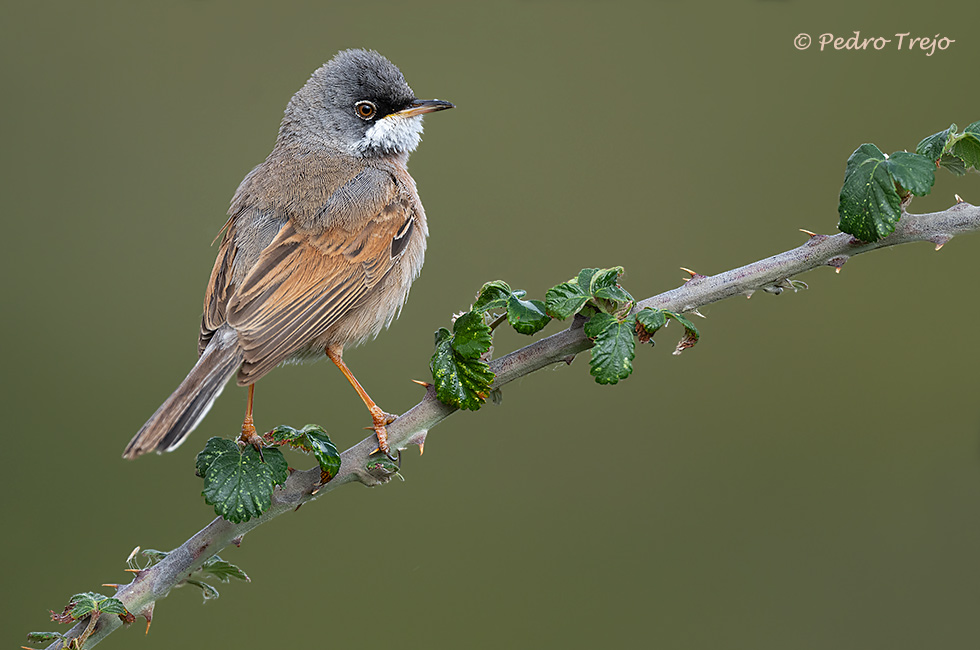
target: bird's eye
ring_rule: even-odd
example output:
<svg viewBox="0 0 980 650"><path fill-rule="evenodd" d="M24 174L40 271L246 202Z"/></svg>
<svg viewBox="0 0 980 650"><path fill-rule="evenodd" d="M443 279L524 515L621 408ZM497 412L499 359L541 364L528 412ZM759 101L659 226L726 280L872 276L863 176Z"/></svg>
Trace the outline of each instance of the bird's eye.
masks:
<svg viewBox="0 0 980 650"><path fill-rule="evenodd" d="M375 116L377 109L375 104L366 100L356 102L355 106L355 110L358 116L364 120L368 120Z"/></svg>

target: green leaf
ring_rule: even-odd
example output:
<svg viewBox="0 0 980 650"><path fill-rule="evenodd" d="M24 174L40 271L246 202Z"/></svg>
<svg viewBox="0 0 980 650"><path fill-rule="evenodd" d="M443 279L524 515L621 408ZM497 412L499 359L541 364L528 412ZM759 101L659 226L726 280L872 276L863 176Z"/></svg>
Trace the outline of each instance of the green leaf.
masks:
<svg viewBox="0 0 980 650"><path fill-rule="evenodd" d="M592 297L591 293L587 293L581 289L576 279L554 286L546 292L546 298L545 302L547 314L553 318L560 320L566 319L580 311Z"/></svg>
<svg viewBox="0 0 980 650"><path fill-rule="evenodd" d="M956 132L957 128L955 122L947 129L927 137L920 141L916 148L916 153L924 156L935 163L943 154L948 152L948 146L950 141Z"/></svg>
<svg viewBox="0 0 980 650"><path fill-rule="evenodd" d="M667 315L664 310L656 309L647 307L639 311L636 315L637 328L640 342L644 343L649 341L652 342L652 338L655 333L666 325L667 321Z"/></svg>
<svg viewBox="0 0 980 650"><path fill-rule="evenodd" d="M596 296L600 290L618 287L618 278L624 273L624 268L620 266L608 269L587 269L580 273L580 284L582 275L587 271L591 272L591 281L588 286L588 290L591 295Z"/></svg>
<svg viewBox="0 0 980 650"><path fill-rule="evenodd" d="M341 466L341 455L323 428L315 424L309 424L298 430L285 425L278 426L267 435L266 439L279 444L287 444L306 453L312 453L318 462L321 469L321 475L324 482L328 481L337 475Z"/></svg>
<svg viewBox="0 0 980 650"><path fill-rule="evenodd" d="M622 318L632 308L633 302L632 296L618 285L617 281L624 271L622 266L609 269L586 268L581 270L577 277L549 289L546 295L546 311L551 317L563 320L577 313L585 313L584 309L589 302L601 311Z"/></svg>
<svg viewBox="0 0 980 650"><path fill-rule="evenodd" d="M699 332L691 320L681 314L669 311L664 311L665 315L669 318L675 319L679 323L685 328L685 334L677 346L674 352L675 355L680 354L683 350L694 346L699 341Z"/></svg>
<svg viewBox="0 0 980 650"><path fill-rule="evenodd" d="M867 242L875 241L891 233L900 217L901 200L896 190L894 180L886 168L884 155L874 144L863 144L848 159L844 182L840 193L839 212L840 218L839 229Z"/></svg>
<svg viewBox="0 0 980 650"><path fill-rule="evenodd" d="M458 317L455 322L453 328L452 347L457 354L465 359L478 359L489 351L492 344L492 331L486 322L482 313L474 311L469 311Z"/></svg>
<svg viewBox="0 0 980 650"><path fill-rule="evenodd" d="M230 582L233 578L239 580L250 582L249 576L237 566L224 560L215 554L205 562L200 569L203 573L214 577L223 582Z"/></svg>
<svg viewBox="0 0 980 650"><path fill-rule="evenodd" d="M113 597L109 597L101 601L98 605L99 611L110 614L126 614L127 610L121 601Z"/></svg>
<svg viewBox="0 0 980 650"><path fill-rule="evenodd" d="M27 636L28 643L44 643L63 638L63 634L56 632L30 632Z"/></svg>
<svg viewBox="0 0 980 650"><path fill-rule="evenodd" d="M202 590L203 599L205 602L209 600L218 598L220 595L217 589L212 585L206 582L194 579L186 579L184 583L197 587Z"/></svg>
<svg viewBox="0 0 980 650"><path fill-rule="evenodd" d="M629 376L632 371L632 361L635 355L635 345L634 332L636 323L635 318L631 316L621 321L610 314L598 313L585 324L584 333L595 342L591 352L590 371L598 384L615 384Z"/></svg>
<svg viewBox="0 0 980 650"><path fill-rule="evenodd" d="M508 322L517 332L528 335L534 334L541 330L550 322L551 318L547 315L545 303L539 300L522 300L516 294L512 294L507 303L507 310Z"/></svg>
<svg viewBox="0 0 980 650"><path fill-rule="evenodd" d="M76 620L84 617L94 612L99 612L99 603L107 598L105 596L95 592L83 592L72 596L69 602L70 610L69 615Z"/></svg>
<svg viewBox="0 0 980 650"><path fill-rule="evenodd" d="M980 133L977 134L966 132L954 141L950 154L963 160L967 165L976 169L980 169Z"/></svg>
<svg viewBox="0 0 980 650"><path fill-rule="evenodd" d="M508 321L515 330L523 334L533 334L544 328L551 319L547 314L545 304L539 300L522 300L526 293L522 290L514 290L505 282L497 280L485 284L481 289L471 311L480 312L506 310Z"/></svg>
<svg viewBox="0 0 980 650"><path fill-rule="evenodd" d="M271 506L272 494L275 486L284 484L288 476L288 467L281 452L274 448L264 448L262 454L250 445L242 449L233 441L212 436L197 457L197 470L204 480L204 489L202 493L207 503L214 506L216 514L234 523L241 523L259 516Z"/></svg>
<svg viewBox="0 0 980 650"><path fill-rule="evenodd" d="M968 171L964 160L955 156L948 154L944 154L938 161L939 165L951 172L957 176L962 176Z"/></svg>
<svg viewBox="0 0 980 650"><path fill-rule="evenodd" d="M900 151L892 154L886 162L886 168L895 180L906 190L918 196L925 196L930 192L935 180L935 163L921 155Z"/></svg>
<svg viewBox="0 0 980 650"><path fill-rule="evenodd" d="M494 376L487 363L481 358L489 349L491 340L489 327L483 320L482 314L470 312L458 318L454 326L454 335L445 328L440 328L435 334L435 349L430 364L437 396L443 403L465 409L476 410L486 401ZM462 341L457 345L456 337L462 337ZM471 314L478 318L466 317ZM465 352L460 353L459 347Z"/></svg>
<svg viewBox="0 0 980 650"><path fill-rule="evenodd" d="M509 284L503 281L498 280L489 282L483 285L473 306L472 310L482 312L504 309L513 293Z"/></svg>
<svg viewBox="0 0 980 650"><path fill-rule="evenodd" d="M590 296L593 295L594 289L593 284L595 276L600 273L601 269L595 268L587 268L581 270L576 278L572 278L571 282L575 282L579 286L582 291Z"/></svg>

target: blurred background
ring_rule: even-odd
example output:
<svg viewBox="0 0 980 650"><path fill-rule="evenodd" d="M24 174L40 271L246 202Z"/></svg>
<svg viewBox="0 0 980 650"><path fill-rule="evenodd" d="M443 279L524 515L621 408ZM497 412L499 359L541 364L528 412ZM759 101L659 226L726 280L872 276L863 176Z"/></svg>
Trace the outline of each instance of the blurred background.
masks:
<svg viewBox="0 0 980 650"><path fill-rule="evenodd" d="M714 274L802 244L801 228L833 234L846 159L864 141L889 152L913 148L925 135L980 119L976 72L980 35L959 13L969 3L636 2L195 2L8 3L1 26L4 314L2 406L5 426L2 644L18 647L28 631L54 629L46 610L60 610L71 594L126 580L124 560L134 546L172 549L212 519L192 463L208 437L238 432L245 391L230 386L193 437L175 453L123 462L121 449L194 363L203 293L230 198L241 178L270 152L285 104L314 69L345 47L376 48L400 67L419 97L452 100L458 109L427 118L424 141L410 162L432 229L425 266L399 321L379 339L344 356L384 409L402 413L422 396L409 379L427 378L433 331L468 306L484 281L501 278L535 296L587 266L626 266L625 286L640 298L676 287L686 267ZM402 481L372 490L352 485L261 528L221 555L247 570L253 583L221 586L221 598L202 605L200 592L185 587L158 604L149 637L139 623L108 638L106 648L341 646L393 643L406 648L590 647L735 648L976 648L980 569L980 409L977 398L980 237L965 236L936 253L928 243L885 250L804 275L809 291L728 301L705 308L701 344L679 357L669 355L679 331L661 333L658 347L638 349L634 376L614 388L593 383L586 357L509 385L500 406L455 415L430 433L424 457L405 452ZM323 363L276 370L256 387L257 425L321 423L342 450L365 436L366 412L339 372ZM912 203L914 212L946 209L958 195L980 203L980 175L956 178L940 170L932 195ZM893 38L883 51L819 51L819 34L850 35ZM955 39L946 52L898 51L894 34ZM528 341L504 331L495 342L498 355ZM806 52L792 44L800 32L814 37Z"/></svg>

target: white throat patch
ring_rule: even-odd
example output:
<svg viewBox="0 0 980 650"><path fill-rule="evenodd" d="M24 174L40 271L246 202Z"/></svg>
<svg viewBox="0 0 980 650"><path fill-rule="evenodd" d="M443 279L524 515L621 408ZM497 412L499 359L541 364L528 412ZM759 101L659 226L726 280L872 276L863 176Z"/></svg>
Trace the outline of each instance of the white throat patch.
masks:
<svg viewBox="0 0 980 650"><path fill-rule="evenodd" d="M380 119L369 127L364 136L355 146L356 153L362 155L372 152L385 154L411 152L419 145L423 128L421 115L407 117L393 114Z"/></svg>

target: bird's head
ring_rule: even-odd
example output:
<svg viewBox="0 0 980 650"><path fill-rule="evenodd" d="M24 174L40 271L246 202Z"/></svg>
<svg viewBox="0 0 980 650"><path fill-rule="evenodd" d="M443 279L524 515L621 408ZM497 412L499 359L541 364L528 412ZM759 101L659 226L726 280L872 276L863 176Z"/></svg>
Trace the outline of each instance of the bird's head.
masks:
<svg viewBox="0 0 980 650"><path fill-rule="evenodd" d="M420 142L422 130L422 117L425 113L452 108L453 104L439 100L418 100L398 68L376 51L352 49L341 52L314 73L304 87L296 93L287 107L279 137L297 137L302 140L316 141L358 157L372 157L406 153L414 150Z"/></svg>

